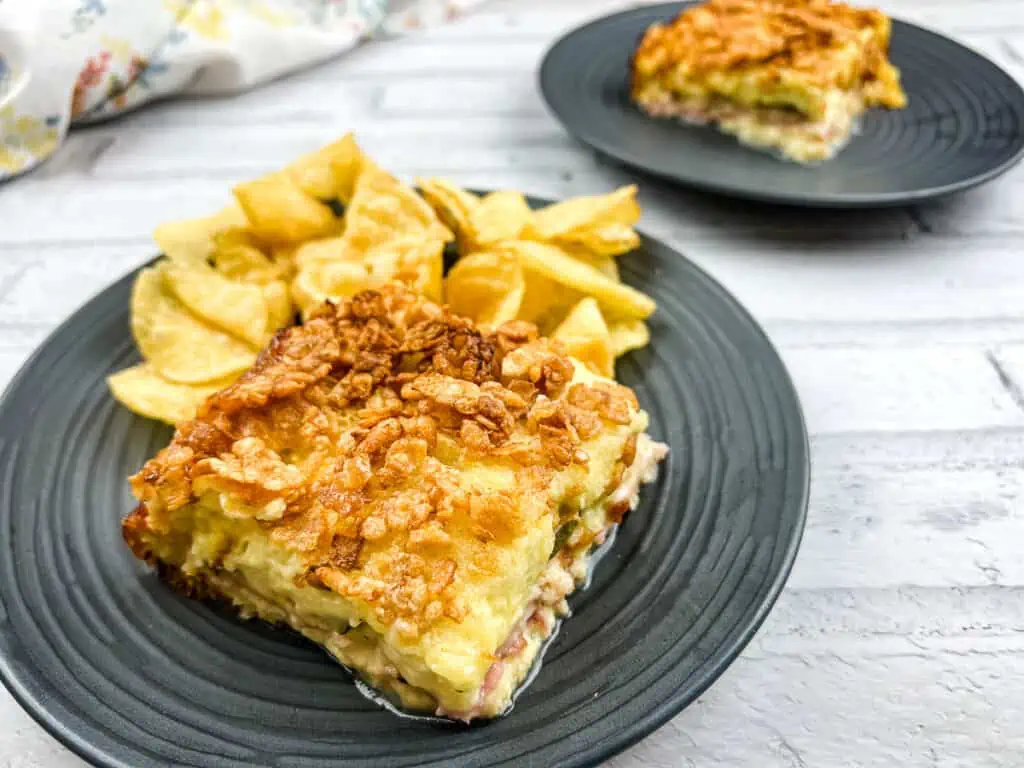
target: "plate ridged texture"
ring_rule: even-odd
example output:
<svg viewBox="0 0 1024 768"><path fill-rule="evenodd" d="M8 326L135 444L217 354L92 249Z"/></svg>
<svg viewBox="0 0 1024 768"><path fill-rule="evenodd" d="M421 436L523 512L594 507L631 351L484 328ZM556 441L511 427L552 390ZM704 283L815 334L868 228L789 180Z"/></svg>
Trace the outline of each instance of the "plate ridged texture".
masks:
<svg viewBox="0 0 1024 768"><path fill-rule="evenodd" d="M235 619L172 593L123 546L118 522L133 505L124 479L167 441L171 431L129 413L106 392L105 375L137 360L127 324L131 274L88 303L51 337L11 384L0 410L0 676L29 712L64 743L98 765L252 766L572 765L593 764L641 738L690 702L719 675L752 636L781 588L797 550L806 508L809 452L801 413L790 379L762 332L734 300L692 263L661 244L647 239L641 251L622 260L625 279L656 297L661 308L652 319L653 344L619 363L621 376L651 413L653 435L670 443L671 453L656 484L646 488L640 508L629 515L587 589L571 600L574 614L563 626L538 676L505 719L466 729L397 718L363 698L346 673L317 648L289 632Z"/></svg>
<svg viewBox="0 0 1024 768"><path fill-rule="evenodd" d="M948 38L904 22L894 21L890 58L900 68L909 103L902 111L871 110L864 116L861 132L836 158L814 167L803 167L746 147L711 127L685 126L674 120L649 118L631 103L628 88L630 57L645 29L654 22L671 18L690 3L671 3L640 8L602 18L567 34L548 51L540 70L540 89L552 113L574 137L615 159L668 180L722 194L768 202L827 207L851 207L901 205L969 188L1005 172L1024 156L1024 91L1009 75L988 60Z"/></svg>

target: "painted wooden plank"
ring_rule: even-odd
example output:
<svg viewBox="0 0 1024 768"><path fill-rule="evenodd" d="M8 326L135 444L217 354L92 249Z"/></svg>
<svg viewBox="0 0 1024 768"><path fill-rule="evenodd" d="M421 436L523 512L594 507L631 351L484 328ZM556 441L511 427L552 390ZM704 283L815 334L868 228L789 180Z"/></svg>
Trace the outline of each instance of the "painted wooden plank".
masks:
<svg viewBox="0 0 1024 768"><path fill-rule="evenodd" d="M1024 343L999 345L990 355L990 360L997 369L1005 387L1020 407L1024 409Z"/></svg>
<svg viewBox="0 0 1024 768"><path fill-rule="evenodd" d="M391 115L509 115L539 115L546 114L533 79L524 76L483 78L464 73L439 80L404 80L398 77L383 85L378 106L381 113Z"/></svg>
<svg viewBox="0 0 1024 768"><path fill-rule="evenodd" d="M807 322L807 334L828 337L818 324L866 321L877 323L916 323L981 319L1024 319L1024 304L1021 287L1024 283L1024 236L971 240L924 235L900 240L878 236L869 229L859 238L852 228L844 232L829 231L827 223L820 221L801 232L770 232L767 220L762 228L753 228L748 234L718 227L684 236L678 228L671 242L722 282L762 321ZM942 336L942 330L932 327L932 336Z"/></svg>
<svg viewBox="0 0 1024 768"><path fill-rule="evenodd" d="M1020 467L1024 456L1021 446L1024 435L1019 429L999 429L983 431L945 431L862 434L830 434L816 435L811 438L812 452L816 469L833 473L861 470L879 473L932 470L943 473L965 470L1003 469Z"/></svg>
<svg viewBox="0 0 1024 768"><path fill-rule="evenodd" d="M146 237L158 223L170 219L204 215L217 210L230 200L230 182L219 179L147 179L106 185L70 174L66 177L30 176L0 189L0 221L5 222L0 232L0 243L111 240Z"/></svg>
<svg viewBox="0 0 1024 768"><path fill-rule="evenodd" d="M809 429L812 434L844 432L889 432L978 429L1024 425L1024 414L1004 387L996 371L980 349L941 348L922 348L846 350L842 349L807 349L783 350L783 355L803 399Z"/></svg>
<svg viewBox="0 0 1024 768"><path fill-rule="evenodd" d="M954 470L870 471L853 468L841 472L815 470L812 486L811 511L800 555L789 582L792 587L884 588L910 584L920 586L1024 586L1024 564L1019 555L1019 542L1024 540L1024 464L1010 468ZM1024 448L1024 436L1020 438L1017 448Z"/></svg>
<svg viewBox="0 0 1024 768"><path fill-rule="evenodd" d="M0 730L0 764L7 768L85 768L86 763L76 756L47 734L24 712L5 689L0 689L0 722L3 726Z"/></svg>
<svg viewBox="0 0 1024 768"><path fill-rule="evenodd" d="M844 242L849 238L885 237L902 240L919 231L919 226L906 210L897 209L839 211L835 210L809 211L782 206L757 204L746 201L717 197L665 183L630 171L609 161L601 164L603 174L615 183L638 183L639 199L644 215L641 226L651 233L687 248L690 241L704 230L716 230L724 241L734 233L765 232L784 233L784 237L800 247L807 241L831 239ZM769 235L768 242L769 247L774 239Z"/></svg>
<svg viewBox="0 0 1024 768"><path fill-rule="evenodd" d="M383 83L370 81L345 81L316 79L312 76L315 69L291 75L244 93L203 98L179 98L151 105L106 124L100 128L126 132L141 131L168 125L203 127L210 126L232 126L238 131L272 122L312 122L353 119L370 112L378 97Z"/></svg>
<svg viewBox="0 0 1024 768"><path fill-rule="evenodd" d="M229 130L211 131L207 128L193 130L176 127L126 134L112 132L110 145L93 163L93 174L97 179L200 175L208 178L222 171L228 177L246 173L255 175L283 166L300 155L323 146L350 129L356 133L361 146L382 166L399 174L501 169L512 167L523 169L557 167L574 170L587 170L596 167L591 155L571 150L570 140L542 118L512 119L492 118L462 121L444 117L423 125L414 120L361 121L348 125L295 126L284 134L275 125L238 134Z"/></svg>
<svg viewBox="0 0 1024 768"><path fill-rule="evenodd" d="M485 43L468 42L454 45L437 45L412 37L401 41L370 42L307 73L307 77L323 80L346 80L402 74L432 75L436 74L457 75L472 71L476 74L504 73L532 71L539 61L546 47L546 40L489 41Z"/></svg>
<svg viewBox="0 0 1024 768"><path fill-rule="evenodd" d="M1024 320L1017 318L981 318L948 320L938 319L894 323L888 322L841 322L822 321L814 322L762 320L762 324L776 345L791 348L900 348L926 345L939 346L970 346L988 348L1004 344L1024 344Z"/></svg>
<svg viewBox="0 0 1024 768"><path fill-rule="evenodd" d="M54 326L94 295L125 273L153 257L155 250L154 246L144 245L105 246L66 250L55 255L33 257L18 274L17 280L5 297L0 300L0 327L26 325ZM17 332L10 329L9 334Z"/></svg>
<svg viewBox="0 0 1024 768"><path fill-rule="evenodd" d="M1020 630L1024 625L1024 603L1019 587L995 585L944 587L905 585L894 589L866 588L851 589L787 587L750 649L749 655L763 657L775 654L826 653L840 645L847 651L852 644L863 643L866 651L872 640L891 638L894 646L905 644L906 650L925 647L938 651L955 649L958 644L971 640L993 647L1010 639L1020 640ZM890 650L883 645L869 650L874 655Z"/></svg>
<svg viewBox="0 0 1024 768"><path fill-rule="evenodd" d="M1024 732L1019 724L1024 713L1024 699L1017 694L1011 681L1024 672L1024 654L972 652L939 655L916 650L904 653L864 657L833 653L777 656L763 659L741 658L701 700L653 736L607 764L613 768L648 766L652 768L754 765L767 768L808 768L819 766L905 766L909 768L968 766L1015 768L1024 760Z"/></svg>

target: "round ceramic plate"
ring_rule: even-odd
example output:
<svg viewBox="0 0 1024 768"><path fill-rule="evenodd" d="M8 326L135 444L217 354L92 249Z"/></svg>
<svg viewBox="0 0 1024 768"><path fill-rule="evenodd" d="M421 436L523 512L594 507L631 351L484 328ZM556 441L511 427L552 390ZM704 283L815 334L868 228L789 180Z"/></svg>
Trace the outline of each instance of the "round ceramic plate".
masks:
<svg viewBox="0 0 1024 768"><path fill-rule="evenodd" d="M831 161L806 168L747 147L709 127L686 126L674 120L649 118L630 102L629 90L630 59L642 34L652 23L669 19L691 3L678 2L638 8L596 20L567 34L548 51L540 70L540 89L552 113L576 139L619 161L668 180L709 191L759 201L822 207L870 207L908 204L971 187L1004 173L1024 156L1024 89L992 62L945 37L904 22L894 21L889 58L900 68L909 103L903 111L871 110L864 116L861 133Z"/></svg>
<svg viewBox="0 0 1024 768"><path fill-rule="evenodd" d="M344 669L297 635L254 622L243 622L173 593L129 553L121 538L119 522L133 506L125 478L170 439L170 429L129 413L109 396L104 377L138 360L129 331L129 293L134 274L123 278L80 309L54 333L17 376L0 404L0 677L30 714L73 751L98 765L276 766L593 765L643 737L692 702L742 650L773 605L794 560L805 517L808 486L808 445L800 407L788 374L762 331L734 299L686 258L651 239L621 261L624 279L655 297L660 307L651 320L652 344L620 362L619 373L652 416L652 434L672 447L657 482L644 489L641 506L627 516L609 553L599 562L590 585L571 600L573 615L563 626L534 682L522 693L510 715L469 729L401 718L363 698Z"/></svg>

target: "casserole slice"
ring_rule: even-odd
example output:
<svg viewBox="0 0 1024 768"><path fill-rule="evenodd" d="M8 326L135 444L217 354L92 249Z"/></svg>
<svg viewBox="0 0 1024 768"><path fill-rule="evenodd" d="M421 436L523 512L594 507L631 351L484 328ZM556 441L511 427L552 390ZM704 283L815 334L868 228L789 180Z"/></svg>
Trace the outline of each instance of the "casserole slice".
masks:
<svg viewBox="0 0 1024 768"><path fill-rule="evenodd" d="M686 9L669 23L651 25L640 42L632 61L632 99L642 110L654 117L673 117L692 124L710 123L747 145L776 152L795 162L812 163L829 159L847 143L856 130L860 116L869 107L901 108L907 104L897 70L888 60L891 21L878 10L860 9L827 0L713 0Z"/></svg>
<svg viewBox="0 0 1024 768"><path fill-rule="evenodd" d="M227 601L242 614L291 627L318 644L396 707L465 720L503 714L566 607L565 599L585 577L587 555L632 506L667 449L646 436L647 419L631 390L589 372L526 323L512 322L488 332L395 284L320 309L304 325L280 331L247 374L203 403L196 419L180 425L172 440L130 480L139 505L123 523L123 535L134 553L157 568L169 585L189 595Z"/></svg>

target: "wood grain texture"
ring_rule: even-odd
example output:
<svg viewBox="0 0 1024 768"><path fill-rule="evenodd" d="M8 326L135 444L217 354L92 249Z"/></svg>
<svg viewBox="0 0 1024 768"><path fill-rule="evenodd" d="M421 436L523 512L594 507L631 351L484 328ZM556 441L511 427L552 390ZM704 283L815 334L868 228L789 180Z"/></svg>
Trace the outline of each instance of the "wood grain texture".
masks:
<svg viewBox="0 0 1024 768"><path fill-rule="evenodd" d="M1024 568L1018 555L1024 536L1024 167L962 196L903 210L814 214L714 199L640 178L645 228L686 252L745 302L778 343L804 400L813 446L812 504L805 542L788 588L754 644L696 705L611 763L617 768L687 766L1018 766L1024 764ZM152 255L147 234L159 220L207 212L227 199L227 184L266 170L350 128L382 162L401 174L443 173L465 184L514 187L549 196L595 192L636 178L574 144L546 114L534 87L537 57L559 33L593 16L635 4L621 0L495 0L474 16L416 38L370 44L357 53L235 98L156 105L116 122L76 132L62 153L34 173L0 189L0 383L6 382L55 324L101 287ZM884 5L892 14L950 33L1024 80L1024 19L1019 0L892 0ZM81 766L0 692L0 767Z"/></svg>

